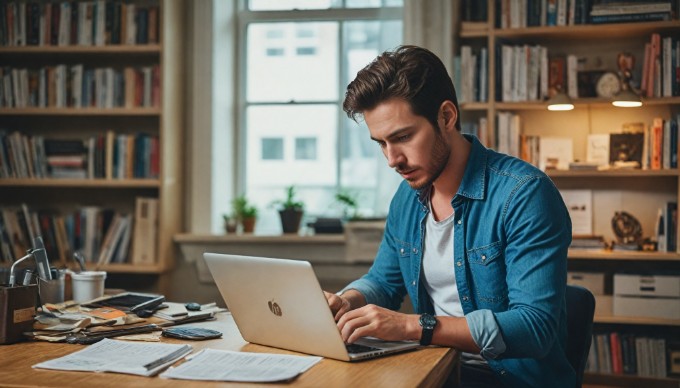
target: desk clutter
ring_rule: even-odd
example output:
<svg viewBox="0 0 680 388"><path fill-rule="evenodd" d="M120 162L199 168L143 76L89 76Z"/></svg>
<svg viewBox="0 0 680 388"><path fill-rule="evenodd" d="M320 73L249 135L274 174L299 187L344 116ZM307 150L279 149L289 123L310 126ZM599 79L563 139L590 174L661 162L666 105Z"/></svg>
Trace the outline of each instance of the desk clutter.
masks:
<svg viewBox="0 0 680 388"><path fill-rule="evenodd" d="M200 311L188 311L182 303L165 302L161 295L132 293L122 293L117 295L103 297L81 304L69 302L43 305L39 310L31 331L23 333L30 339L54 342L65 342L79 344L92 344L107 338L116 337L139 341L158 342L164 327L213 319L216 312L226 311L213 303L201 306ZM161 302L151 307L147 304L126 307L115 304L121 301L140 300L145 298Z"/></svg>

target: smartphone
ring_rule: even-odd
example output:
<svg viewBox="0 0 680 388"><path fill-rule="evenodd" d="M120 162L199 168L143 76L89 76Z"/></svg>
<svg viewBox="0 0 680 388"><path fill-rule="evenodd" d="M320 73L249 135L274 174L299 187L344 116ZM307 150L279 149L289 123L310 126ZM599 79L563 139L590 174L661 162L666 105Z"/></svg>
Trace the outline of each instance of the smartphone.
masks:
<svg viewBox="0 0 680 388"><path fill-rule="evenodd" d="M143 310L153 310L165 301L165 299L163 295L132 292L126 292L124 293L118 294L83 305L86 307L112 307L127 312L135 312Z"/></svg>

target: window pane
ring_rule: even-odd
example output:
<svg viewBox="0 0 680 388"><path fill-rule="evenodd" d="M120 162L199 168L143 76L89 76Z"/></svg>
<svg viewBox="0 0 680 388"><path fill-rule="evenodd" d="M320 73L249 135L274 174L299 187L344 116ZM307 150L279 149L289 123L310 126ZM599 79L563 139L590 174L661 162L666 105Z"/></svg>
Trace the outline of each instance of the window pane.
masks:
<svg viewBox="0 0 680 388"><path fill-rule="evenodd" d="M316 160L316 149L317 139L308 137L306 138L295 138L295 160Z"/></svg>
<svg viewBox="0 0 680 388"><path fill-rule="evenodd" d="M371 140L368 129L362 121L358 124L347 118L343 123L341 130L341 175L340 184L343 188L353 190L360 198L360 202L363 206L361 213L366 216L379 215L386 215L389 201L400 180L398 175L389 168L378 146ZM345 58L347 71L343 76L342 84L346 85L353 80L357 72L364 67L379 54L387 49L393 48L401 43L401 21L354 21L344 23L343 29Z"/></svg>
<svg viewBox="0 0 680 388"><path fill-rule="evenodd" d="M280 233L280 226L276 210L269 206L273 200L282 199L285 193L284 188L290 185L296 185L299 198L305 201L307 214L323 214L333 200L328 198L329 193L334 193L337 182L337 148L336 143L338 115L338 107L334 104L317 104L313 105L281 105L249 106L246 111L247 126L246 131L246 193L260 209L258 232ZM282 158L277 160L268 160L261 157L260 147L264 144L264 139L276 139L282 142Z"/></svg>
<svg viewBox="0 0 680 388"><path fill-rule="evenodd" d="M338 99L338 22L304 22L302 23L256 23L249 25L248 32L247 67L248 71L246 95L249 102L327 101L333 101Z"/></svg>
<svg viewBox="0 0 680 388"><path fill-rule="evenodd" d="M262 152L261 156L262 160L283 160L283 138L262 138Z"/></svg>
<svg viewBox="0 0 680 388"><path fill-rule="evenodd" d="M342 7L342 0L249 0L249 9L255 11L278 10L289 10L298 9L302 10L338 8Z"/></svg>
<svg viewBox="0 0 680 388"><path fill-rule="evenodd" d="M390 7L403 7L403 0L346 0L346 8L367 8Z"/></svg>

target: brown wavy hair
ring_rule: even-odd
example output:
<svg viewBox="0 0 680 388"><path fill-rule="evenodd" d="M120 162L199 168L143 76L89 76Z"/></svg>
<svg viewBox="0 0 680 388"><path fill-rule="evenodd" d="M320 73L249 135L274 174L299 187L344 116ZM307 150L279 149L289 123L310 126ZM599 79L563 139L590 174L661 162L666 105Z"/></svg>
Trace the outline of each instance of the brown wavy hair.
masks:
<svg viewBox="0 0 680 388"><path fill-rule="evenodd" d="M343 104L343 109L351 120L357 121L364 111L372 109L382 102L394 98L402 99L409 103L413 113L426 118L438 132L437 118L440 106L444 101L449 100L459 109L456 93L452 80L441 60L433 53L425 48L409 45L398 46L394 51L385 51L357 73L356 78L348 85ZM460 131L460 120L456 120L456 129Z"/></svg>

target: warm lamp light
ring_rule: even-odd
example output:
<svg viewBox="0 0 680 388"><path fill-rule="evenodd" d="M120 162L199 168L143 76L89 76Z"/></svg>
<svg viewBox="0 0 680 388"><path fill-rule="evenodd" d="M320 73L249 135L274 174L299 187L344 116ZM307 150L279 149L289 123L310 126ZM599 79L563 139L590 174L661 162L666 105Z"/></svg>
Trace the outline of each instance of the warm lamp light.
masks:
<svg viewBox="0 0 680 388"><path fill-rule="evenodd" d="M622 87L621 91L614 96L614 101L612 101L612 105L619 107L638 107L643 106L639 95L633 91L628 82L628 80L624 80L622 83Z"/></svg>
<svg viewBox="0 0 680 388"><path fill-rule="evenodd" d="M621 90L616 94L613 97L612 105L619 107L638 107L642 106L642 102L638 93L635 92L630 84L632 77L632 69L634 65L634 56L629 53L620 53L617 58L619 69L622 76L621 79Z"/></svg>
<svg viewBox="0 0 680 388"><path fill-rule="evenodd" d="M574 106L571 99L562 89L559 84L556 89L557 89L557 93L550 98L547 103L547 109L551 111L566 111L573 110Z"/></svg>

